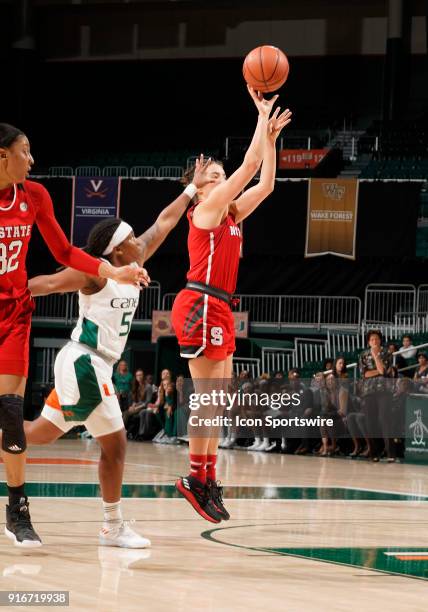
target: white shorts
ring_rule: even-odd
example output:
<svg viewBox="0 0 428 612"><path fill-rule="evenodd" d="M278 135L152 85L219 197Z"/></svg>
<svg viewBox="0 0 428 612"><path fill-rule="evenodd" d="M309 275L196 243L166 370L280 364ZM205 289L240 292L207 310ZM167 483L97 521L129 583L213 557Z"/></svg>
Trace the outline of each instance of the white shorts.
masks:
<svg viewBox="0 0 428 612"><path fill-rule="evenodd" d="M113 363L85 346L75 342L69 342L57 355L54 368L55 380L55 388L47 399L41 415L51 422L65 433L77 425L84 425L93 438L110 434L120 430L124 427L123 420L118 400L113 387L112 378Z"/></svg>

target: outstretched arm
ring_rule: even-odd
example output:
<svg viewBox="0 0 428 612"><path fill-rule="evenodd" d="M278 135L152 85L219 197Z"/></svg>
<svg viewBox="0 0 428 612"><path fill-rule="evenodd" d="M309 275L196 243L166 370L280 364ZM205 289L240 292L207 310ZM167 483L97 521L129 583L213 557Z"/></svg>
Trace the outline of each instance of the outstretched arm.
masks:
<svg viewBox="0 0 428 612"><path fill-rule="evenodd" d="M238 223L250 215L265 198L273 191L275 183L276 165L276 141L283 128L290 123L292 113L287 108L280 116L279 113L280 108L278 106L269 122L267 128L267 135L260 179L259 183L253 187L249 189L235 201L235 222Z"/></svg>
<svg viewBox="0 0 428 612"><path fill-rule="evenodd" d="M53 294L54 293L62 293L73 292L88 287L95 281L82 272L69 268L66 269L54 274L48 275L39 275L29 280L28 285L31 292L34 297ZM105 283L107 281L97 281Z"/></svg>
<svg viewBox="0 0 428 612"><path fill-rule="evenodd" d="M137 238L141 245L143 253L142 258L142 263L148 260L159 247L171 231L176 225L186 210L188 205L192 198L191 193L193 190L186 188L180 196L170 204L162 210L155 222L152 226ZM207 169L211 162L210 158L205 161L202 153L195 163L195 170L192 182L196 190L213 181L207 177Z"/></svg>

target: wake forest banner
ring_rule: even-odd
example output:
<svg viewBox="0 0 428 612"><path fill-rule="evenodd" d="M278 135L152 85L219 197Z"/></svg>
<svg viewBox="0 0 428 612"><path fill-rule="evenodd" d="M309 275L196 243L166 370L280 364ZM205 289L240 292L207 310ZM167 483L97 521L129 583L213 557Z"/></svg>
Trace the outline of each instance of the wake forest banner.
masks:
<svg viewBox="0 0 428 612"><path fill-rule="evenodd" d="M73 187L73 196L71 230L71 240L72 244L78 247L85 247L89 233L93 226L105 218L116 218L119 214L121 178L109 178L99 177L93 178L79 177L75 177Z"/></svg>
<svg viewBox="0 0 428 612"><path fill-rule="evenodd" d="M311 257L329 254L335 255L350 259L355 259L355 248L358 202L358 179L309 179L305 257Z"/></svg>

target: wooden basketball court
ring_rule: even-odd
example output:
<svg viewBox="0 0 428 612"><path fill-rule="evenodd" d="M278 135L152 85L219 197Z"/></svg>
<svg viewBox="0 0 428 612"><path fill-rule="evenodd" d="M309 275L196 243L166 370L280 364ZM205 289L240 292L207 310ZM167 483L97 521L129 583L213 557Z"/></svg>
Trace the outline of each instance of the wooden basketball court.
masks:
<svg viewBox="0 0 428 612"><path fill-rule="evenodd" d="M94 440L61 440L47 447L29 447L28 487L32 518L45 546L30 553L15 547L2 535L0 539L0 590L65 590L70 592L70 610L149 610L210 611L285 610L290 611L359 610L425 610L428 573L428 470L424 467L400 464L381 464L330 458L301 457L234 450L220 452L219 471L225 484L226 505L233 518L218 525L203 521L172 487L176 476L187 472L187 448L146 443L128 443L123 505L125 519L135 519L135 529L152 540L151 550L132 550L98 547L98 533L102 518L97 475L98 446ZM4 482L3 465L0 474Z"/></svg>

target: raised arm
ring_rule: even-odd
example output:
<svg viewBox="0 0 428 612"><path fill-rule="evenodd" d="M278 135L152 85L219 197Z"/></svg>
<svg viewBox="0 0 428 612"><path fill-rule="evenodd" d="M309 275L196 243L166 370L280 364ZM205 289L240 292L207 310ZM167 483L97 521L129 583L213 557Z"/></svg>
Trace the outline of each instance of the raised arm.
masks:
<svg viewBox="0 0 428 612"><path fill-rule="evenodd" d="M137 238L141 245L142 249L142 263L148 260L159 247L171 231L176 225L186 210L189 203L199 189L213 180L207 177L207 170L211 161L210 159L204 160L202 153L195 164L195 171L191 184L186 187L182 193L173 202L163 209L152 226Z"/></svg>
<svg viewBox="0 0 428 612"><path fill-rule="evenodd" d="M245 192L235 202L235 222L238 223L250 215L265 198L273 191L275 183L276 167L276 141L283 128L290 123L292 113L287 109L279 116L280 107L278 107L269 121L267 128L267 135L263 160L259 183Z"/></svg>
<svg viewBox="0 0 428 612"><path fill-rule="evenodd" d="M233 201L241 192L248 183L255 175L259 169L264 155L269 117L274 104L278 97L277 95L269 100L264 99L262 95L255 92L252 88L248 86L248 90L259 112L256 128L254 132L252 140L241 165L228 179L213 190L207 198L198 206L197 213L199 217L206 211L211 211L217 209L222 209Z"/></svg>

